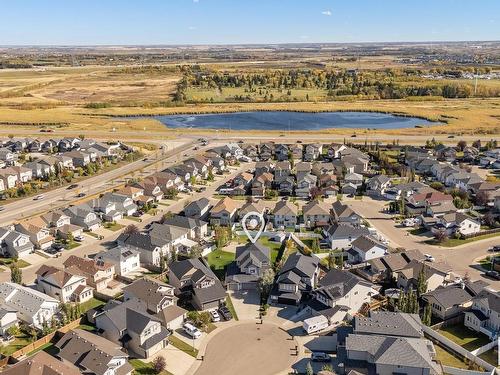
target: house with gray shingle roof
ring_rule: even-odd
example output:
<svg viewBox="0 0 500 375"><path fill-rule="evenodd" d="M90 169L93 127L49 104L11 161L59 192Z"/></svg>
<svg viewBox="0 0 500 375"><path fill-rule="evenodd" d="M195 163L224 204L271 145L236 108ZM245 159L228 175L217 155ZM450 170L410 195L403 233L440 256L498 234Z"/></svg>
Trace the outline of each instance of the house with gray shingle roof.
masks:
<svg viewBox="0 0 500 375"><path fill-rule="evenodd" d="M270 252L269 248L257 242L237 247L236 252L235 260L227 269L225 281L226 285L229 290L239 290L256 289L260 278L264 275L265 271L271 267Z"/></svg>
<svg viewBox="0 0 500 375"><path fill-rule="evenodd" d="M383 257L387 252L388 246L377 240L371 236L363 235L354 240L351 244L351 248L347 251L348 255L348 262L352 264L363 263L374 259Z"/></svg>
<svg viewBox="0 0 500 375"><path fill-rule="evenodd" d="M361 224L361 216L356 213L348 206L342 203L341 201L337 200L332 205L332 209L333 221L336 223L340 223Z"/></svg>
<svg viewBox="0 0 500 375"><path fill-rule="evenodd" d="M294 228L297 223L298 215L298 210L297 206L293 203L285 200L281 200L276 203L272 213L273 215L273 222L275 227L278 228L282 227L287 228Z"/></svg>
<svg viewBox="0 0 500 375"><path fill-rule="evenodd" d="M323 227L329 225L331 217L329 208L327 204L314 200L309 202L302 207L302 210L304 222L308 228Z"/></svg>
<svg viewBox="0 0 500 375"><path fill-rule="evenodd" d="M18 318L29 325L33 325L41 330L43 322L50 321L55 314L59 311L59 301L56 299L38 291L21 285L9 282L0 283L0 304L17 311Z"/></svg>
<svg viewBox="0 0 500 375"><path fill-rule="evenodd" d="M219 307L220 303L224 301L226 297L226 293L220 281L214 273L208 266L202 258L196 258L176 261L171 264L169 268L169 282L176 288L175 293L181 299L192 304L198 310L205 310Z"/></svg>
<svg viewBox="0 0 500 375"><path fill-rule="evenodd" d="M362 227L358 225L354 225L343 222L345 223L334 224L324 230L325 239L326 238L330 244L331 249L346 249L350 247L353 241L362 236L366 236L370 235L370 231L366 227Z"/></svg>
<svg viewBox="0 0 500 375"><path fill-rule="evenodd" d="M303 255L299 253L294 253L288 257L276 278L275 283L271 291L270 296L271 302L280 304L297 305L302 301L303 297L307 295L315 288L319 271L318 267L320 259L316 257Z"/></svg>
<svg viewBox="0 0 500 375"><path fill-rule="evenodd" d="M210 201L206 198L203 197L195 201L191 202L184 208L183 213L186 217L201 219L204 219L208 217L208 214L211 207Z"/></svg>
<svg viewBox="0 0 500 375"><path fill-rule="evenodd" d="M500 330L500 293L490 288L485 288L473 298L473 303L471 309L465 312L464 326L475 331L483 333L491 338L497 337Z"/></svg>
<svg viewBox="0 0 500 375"><path fill-rule="evenodd" d="M369 303L372 297L378 293L373 284L359 277L348 271L336 269L331 269L318 281L318 285L311 293L311 298L307 301L306 310L314 315L322 315L326 317L330 325L338 325L348 317L352 316L358 312L364 303Z"/></svg>
<svg viewBox="0 0 500 375"><path fill-rule="evenodd" d="M141 278L123 288L124 296L124 300L126 301L134 299L140 302L151 314L155 314L168 307L176 304L177 300L174 293L174 287L160 281L149 278Z"/></svg>
<svg viewBox="0 0 500 375"><path fill-rule="evenodd" d="M112 308L106 309L100 314L95 317L95 323L98 330L102 332L102 336L118 345L122 345L130 353L134 353L141 358L149 358L167 346L170 333L166 328L162 326L160 321L152 315L148 313L146 308L140 300L133 298L121 303L115 303Z"/></svg>
<svg viewBox="0 0 500 375"><path fill-rule="evenodd" d="M473 295L467 291L465 285L451 285L447 287L439 287L433 291L426 293L421 296L423 300L427 302L431 307L432 314L440 319L445 320L455 317L461 314L466 310L471 307Z"/></svg>
<svg viewBox="0 0 500 375"><path fill-rule="evenodd" d="M73 364L80 369L81 373L100 375L106 375L110 374L121 375L131 375L133 371L133 367L128 363L128 355L121 350L121 345L112 342L103 337L81 329L75 329L66 333L54 346L60 351L55 355L65 363Z"/></svg>
<svg viewBox="0 0 500 375"><path fill-rule="evenodd" d="M82 204L71 206L63 210L66 215L70 217L71 224L79 226L89 231L93 231L99 228L102 224L101 220L96 214L92 208L86 203L82 203Z"/></svg>
<svg viewBox="0 0 500 375"><path fill-rule="evenodd" d="M20 259L33 252L34 252L34 245L31 241L29 236L14 230L4 228L0 228L0 251L3 256L11 257Z"/></svg>

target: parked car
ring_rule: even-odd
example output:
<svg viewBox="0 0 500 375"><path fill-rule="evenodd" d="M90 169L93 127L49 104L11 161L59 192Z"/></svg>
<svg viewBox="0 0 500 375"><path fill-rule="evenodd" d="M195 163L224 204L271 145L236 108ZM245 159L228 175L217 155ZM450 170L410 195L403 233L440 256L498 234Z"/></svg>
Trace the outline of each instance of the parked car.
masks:
<svg viewBox="0 0 500 375"><path fill-rule="evenodd" d="M52 248L57 251L59 251L63 249L64 247L64 245L60 243L54 243L53 245L52 243Z"/></svg>
<svg viewBox="0 0 500 375"><path fill-rule="evenodd" d="M74 238L75 241L80 242L84 241L84 236L80 235L76 236Z"/></svg>
<svg viewBox="0 0 500 375"><path fill-rule="evenodd" d="M485 273L485 275L496 280L500 280L500 273L498 271L490 270Z"/></svg>
<svg viewBox="0 0 500 375"><path fill-rule="evenodd" d="M132 216L135 217L140 217L144 214L143 213L142 211L136 211L132 213Z"/></svg>
<svg viewBox="0 0 500 375"><path fill-rule="evenodd" d="M193 325L189 323L185 323L183 326L183 328L184 332L194 339L200 338L201 336L201 331Z"/></svg>
<svg viewBox="0 0 500 375"><path fill-rule="evenodd" d="M221 320L220 316L217 311L216 309L213 309L209 311L211 318L212 322L220 322Z"/></svg>
<svg viewBox="0 0 500 375"><path fill-rule="evenodd" d="M228 306L222 305L219 309L219 311L223 318L227 321L231 320L233 318L231 313L227 307Z"/></svg>
<svg viewBox="0 0 500 375"><path fill-rule="evenodd" d="M0 206L0 212L5 210L5 207L4 206Z"/></svg>
<svg viewBox="0 0 500 375"><path fill-rule="evenodd" d="M500 245L496 245L492 247L487 251L494 252L499 252L500 250Z"/></svg>
<svg viewBox="0 0 500 375"><path fill-rule="evenodd" d="M35 200L40 200L44 199L44 195L42 194L36 196L32 199Z"/></svg>
<svg viewBox="0 0 500 375"><path fill-rule="evenodd" d="M330 357L327 353L323 352L312 352L311 355L311 361L318 362L328 362L332 359Z"/></svg>
<svg viewBox="0 0 500 375"><path fill-rule="evenodd" d="M432 255L428 254L424 254L425 260L426 261L430 262L434 262L435 260L435 259Z"/></svg>
<svg viewBox="0 0 500 375"><path fill-rule="evenodd" d="M86 194L84 193L79 193L75 196L78 198L84 197Z"/></svg>
<svg viewBox="0 0 500 375"><path fill-rule="evenodd" d="M68 186L67 189L68 190L70 190L74 189L80 185L77 184L72 184Z"/></svg>

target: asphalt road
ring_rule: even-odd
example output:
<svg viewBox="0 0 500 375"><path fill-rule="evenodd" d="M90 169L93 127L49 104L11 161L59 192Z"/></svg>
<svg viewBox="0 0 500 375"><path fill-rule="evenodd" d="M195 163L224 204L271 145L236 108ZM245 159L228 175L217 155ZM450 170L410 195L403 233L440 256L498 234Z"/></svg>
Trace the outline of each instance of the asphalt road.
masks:
<svg viewBox="0 0 500 375"><path fill-rule="evenodd" d="M207 146L194 151L193 147L196 141L188 139L181 139L172 144L165 143L169 148L165 151L159 151L154 154L147 157L147 162L143 159L127 164L121 167L86 179L79 182L79 188L72 190L67 190L67 186L51 190L43 193L44 198L40 200L35 200L31 197L22 199L3 205L4 209L0 214L0 225L8 225L16 221L57 208L64 208L75 202L86 198L77 198L76 195L80 192L84 193L88 196L99 194L121 185L129 178L145 176L179 162L208 148L213 147L220 143L212 142Z"/></svg>
<svg viewBox="0 0 500 375"><path fill-rule="evenodd" d="M445 247L430 245L424 242L424 241L431 237L417 236L408 233L408 228L397 227L390 214L383 212L383 209L387 201L373 199L365 196L362 200L344 200L348 205L359 214L366 218L372 226L390 242L391 246L396 247L401 247L407 249L417 249L426 254L431 254L438 261L446 261L452 268L454 273L464 276L467 272L473 280L482 279L486 281L497 289L500 288L500 281L487 278L483 275L484 272L478 269L477 260L491 254L487 252L489 248L500 243L500 237L495 237L483 240L476 241L455 247Z"/></svg>
<svg viewBox="0 0 500 375"><path fill-rule="evenodd" d="M101 228L99 231L105 237L100 241L90 236L86 235L83 243L78 247L71 250L62 251L62 257L43 260L39 263L31 265L22 269L24 284L32 284L36 278L35 273L43 263L50 263L50 265L57 267L61 267L65 260L71 255L84 256L98 253L98 252L109 249L111 244L119 235L124 229L113 232L109 230ZM232 169L230 174L220 176L216 176L216 180L211 183L204 192L188 194L181 194L178 201L172 201L168 207L163 205L158 206L159 210L156 216L145 215L141 223L125 219L119 222L126 225L132 224L136 225L141 230L148 224L161 218L164 213L169 212L177 213L183 210L186 203L192 201L205 197L210 199L216 191L218 187L244 170L248 169L253 164L249 163L242 163L240 167ZM10 281L10 272L7 268L4 272L0 272L0 282Z"/></svg>

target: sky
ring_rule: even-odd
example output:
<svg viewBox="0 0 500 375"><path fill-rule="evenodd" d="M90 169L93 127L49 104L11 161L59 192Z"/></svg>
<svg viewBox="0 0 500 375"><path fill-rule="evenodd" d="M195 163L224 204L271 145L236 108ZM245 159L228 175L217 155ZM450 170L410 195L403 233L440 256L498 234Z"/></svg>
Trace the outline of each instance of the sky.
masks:
<svg viewBox="0 0 500 375"><path fill-rule="evenodd" d="M0 45L81 45L230 44L372 42L494 40L500 40L500 0L134 0L16 0L2 2L0 6Z"/></svg>

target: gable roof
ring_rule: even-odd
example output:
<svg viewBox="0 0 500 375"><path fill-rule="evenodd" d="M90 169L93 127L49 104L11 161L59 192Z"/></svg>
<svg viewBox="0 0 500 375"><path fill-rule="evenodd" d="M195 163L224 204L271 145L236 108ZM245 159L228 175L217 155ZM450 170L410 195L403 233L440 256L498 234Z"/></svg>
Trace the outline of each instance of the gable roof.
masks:
<svg viewBox="0 0 500 375"><path fill-rule="evenodd" d="M44 264L36 271L36 275L46 279L49 277L56 282L56 284L59 288L63 288L71 279L74 275L64 270L57 268L53 266L46 265Z"/></svg>
<svg viewBox="0 0 500 375"><path fill-rule="evenodd" d="M238 207L236 202L232 199L228 197L225 197L222 199L212 208L211 213L212 215L221 213L224 211L230 212L234 212L237 208Z"/></svg>
<svg viewBox="0 0 500 375"><path fill-rule="evenodd" d="M3 370L1 374L8 375L79 375L80 371L76 367L69 363L64 363L42 350L34 355L23 360Z"/></svg>
<svg viewBox="0 0 500 375"><path fill-rule="evenodd" d="M140 300L148 303L153 305L157 305L163 300L167 297L173 299L174 297L173 286L167 284L160 281L149 278L142 278L137 280L123 288L123 291L129 293Z"/></svg>
<svg viewBox="0 0 500 375"><path fill-rule="evenodd" d="M449 287L439 287L432 291L423 294L423 297L433 297L437 302L439 304L445 308L449 308L455 306L460 305L466 302L471 301L472 297L466 290L457 285L453 285Z"/></svg>
<svg viewBox="0 0 500 375"><path fill-rule="evenodd" d="M274 215L297 215L298 211L298 209L296 205L288 201L282 200L281 200L277 202L273 212Z"/></svg>
<svg viewBox="0 0 500 375"><path fill-rule="evenodd" d="M412 314L396 312L380 311L371 311L369 317L357 316L354 318L353 325L354 332L358 334L377 334L398 336L407 337L423 337L422 323L418 314Z"/></svg>
<svg viewBox="0 0 500 375"><path fill-rule="evenodd" d="M380 247L387 250L387 246L382 243L371 236L363 235L356 239L351 243L352 247L366 253L374 247Z"/></svg>
<svg viewBox="0 0 500 375"><path fill-rule="evenodd" d="M265 246L258 242L254 243L249 243L244 246L237 247L236 250L235 260L241 262L246 258L250 258L257 261L259 263L267 262L268 264L270 261L270 249L266 246Z"/></svg>
<svg viewBox="0 0 500 375"><path fill-rule="evenodd" d="M330 211L328 205L324 203L313 200L309 202L302 207L302 210L304 215L330 215Z"/></svg>

